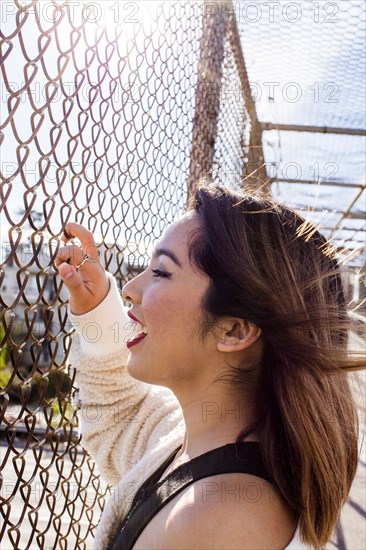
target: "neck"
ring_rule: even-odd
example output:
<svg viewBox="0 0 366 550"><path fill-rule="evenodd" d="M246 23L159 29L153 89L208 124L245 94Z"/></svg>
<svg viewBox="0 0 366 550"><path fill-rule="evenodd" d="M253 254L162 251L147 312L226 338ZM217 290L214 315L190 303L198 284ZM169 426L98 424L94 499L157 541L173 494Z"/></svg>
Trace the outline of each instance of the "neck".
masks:
<svg viewBox="0 0 366 550"><path fill-rule="evenodd" d="M234 443L240 432L247 427L254 419L255 410L253 399L243 393L242 395L235 394L229 390L217 387L208 388L190 397L177 395L182 409L186 427L182 449L178 452L179 456L185 455L189 460L211 450L229 443ZM246 440L250 441L257 441L255 434L251 434Z"/></svg>

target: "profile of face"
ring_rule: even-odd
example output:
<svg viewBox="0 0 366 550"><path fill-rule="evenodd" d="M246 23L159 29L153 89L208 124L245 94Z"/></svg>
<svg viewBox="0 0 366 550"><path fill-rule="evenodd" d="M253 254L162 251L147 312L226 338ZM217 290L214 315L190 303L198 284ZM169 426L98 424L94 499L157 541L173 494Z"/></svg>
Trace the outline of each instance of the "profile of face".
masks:
<svg viewBox="0 0 366 550"><path fill-rule="evenodd" d="M150 264L143 272L124 285L122 293L124 299L132 304L130 311L146 328L147 336L131 347L127 366L130 374L135 378L148 383L167 386L174 389L187 383L191 385L200 382L199 378L203 376L208 364L217 351L215 338L209 334L203 339L201 331L203 315L201 301L211 281L207 275L195 269L190 263L188 257L188 247L191 231L197 228L198 221L196 213L187 213L170 226L156 245Z"/></svg>

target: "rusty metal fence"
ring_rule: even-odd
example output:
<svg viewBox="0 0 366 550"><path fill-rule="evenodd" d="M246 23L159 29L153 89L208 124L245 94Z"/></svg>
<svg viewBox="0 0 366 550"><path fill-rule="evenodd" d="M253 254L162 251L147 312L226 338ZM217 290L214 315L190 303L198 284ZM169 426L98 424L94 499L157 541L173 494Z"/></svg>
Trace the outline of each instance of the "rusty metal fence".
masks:
<svg viewBox="0 0 366 550"><path fill-rule="evenodd" d="M2 487L0 540L3 548L88 548L110 489L103 484L90 457L79 442L75 385L67 361L73 334L67 318L66 292L52 265L65 223L76 220L95 232L105 267L123 283L143 268L153 241L160 236L169 223L184 212L189 193L202 173L208 173L234 182L254 167L257 180L266 181L261 147L254 107L248 100L248 83L234 17L206 11L204 2L105 2L40 0L2 0L1 5L1 163L0 184L1 216L0 315L1 475Z"/></svg>

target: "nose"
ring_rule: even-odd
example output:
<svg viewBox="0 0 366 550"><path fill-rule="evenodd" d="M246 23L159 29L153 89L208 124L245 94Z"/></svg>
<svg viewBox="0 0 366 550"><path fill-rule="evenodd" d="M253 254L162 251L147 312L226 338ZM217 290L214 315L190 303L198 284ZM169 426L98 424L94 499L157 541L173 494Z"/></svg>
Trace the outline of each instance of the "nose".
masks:
<svg viewBox="0 0 366 550"><path fill-rule="evenodd" d="M123 288L122 289L122 296L125 301L129 301L133 304L142 302L141 301L141 291L137 280L139 276L140 275L138 275L131 280L124 284Z"/></svg>

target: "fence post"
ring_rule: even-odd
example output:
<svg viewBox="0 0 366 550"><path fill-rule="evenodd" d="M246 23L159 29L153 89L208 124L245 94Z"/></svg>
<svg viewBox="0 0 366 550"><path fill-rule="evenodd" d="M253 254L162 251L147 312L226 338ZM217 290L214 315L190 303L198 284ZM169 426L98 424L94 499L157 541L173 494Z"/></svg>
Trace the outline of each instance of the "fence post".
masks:
<svg viewBox="0 0 366 550"><path fill-rule="evenodd" d="M200 57L198 67L198 77L195 96L196 100L192 134L192 144L188 182L188 201L199 179L204 175L211 176L217 130L217 123L220 106L220 99L222 76L222 67L224 56L224 44L226 35L227 19L226 6L228 2L208 2L202 1L203 16L202 35L200 43Z"/></svg>
<svg viewBox="0 0 366 550"><path fill-rule="evenodd" d="M246 185L254 188L261 187L263 191L270 193L270 179L268 176L265 164L262 142L262 126L258 119L255 107L255 102L252 95L247 71L238 28L233 7L228 10L228 37L237 67L240 82L245 104L250 120L251 128L247 161L243 168L243 179L247 177Z"/></svg>

